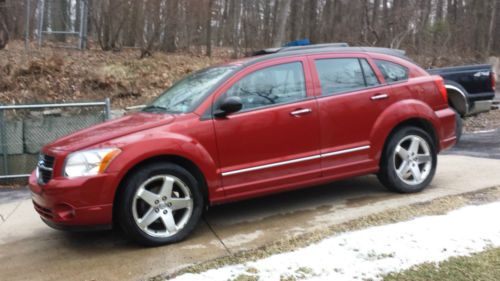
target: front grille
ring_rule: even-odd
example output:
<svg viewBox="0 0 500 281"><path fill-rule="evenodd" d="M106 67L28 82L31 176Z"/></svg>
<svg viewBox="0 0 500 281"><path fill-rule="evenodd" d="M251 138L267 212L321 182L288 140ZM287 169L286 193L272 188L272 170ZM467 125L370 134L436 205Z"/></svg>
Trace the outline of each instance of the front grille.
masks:
<svg viewBox="0 0 500 281"><path fill-rule="evenodd" d="M53 175L53 170L55 158L51 156L42 154L40 154L38 163L37 167L38 173L38 183L41 184L45 184L49 182L52 179Z"/></svg>

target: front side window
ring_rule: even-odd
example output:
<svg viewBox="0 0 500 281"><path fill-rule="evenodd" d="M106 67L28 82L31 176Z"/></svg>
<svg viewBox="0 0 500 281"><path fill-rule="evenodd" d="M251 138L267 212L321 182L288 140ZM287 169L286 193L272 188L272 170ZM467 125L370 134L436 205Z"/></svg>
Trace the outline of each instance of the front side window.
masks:
<svg viewBox="0 0 500 281"><path fill-rule="evenodd" d="M213 67L202 70L192 74L180 81L174 84L171 88L166 91L152 103L143 109L143 111L150 112L186 113L193 110L196 105L202 100L217 83L221 81L235 69L235 66L222 66L218 67Z"/></svg>
<svg viewBox="0 0 500 281"><path fill-rule="evenodd" d="M409 76L409 72L408 68L398 64L387 61L381 60L375 60L375 62L377 66L380 70L383 75L386 82L387 83L393 83L395 82L407 80Z"/></svg>
<svg viewBox="0 0 500 281"><path fill-rule="evenodd" d="M307 98L306 95L305 81L302 63L298 62L294 62L270 67L258 70L248 75L237 82L228 90L222 99L226 97L235 96L240 98L243 105L242 110L248 110L268 106L293 102Z"/></svg>
<svg viewBox="0 0 500 281"><path fill-rule="evenodd" d="M363 72L359 60L356 58L340 58L338 59L320 59L315 62L320 82L321 83L322 95L333 95L366 87Z"/></svg>

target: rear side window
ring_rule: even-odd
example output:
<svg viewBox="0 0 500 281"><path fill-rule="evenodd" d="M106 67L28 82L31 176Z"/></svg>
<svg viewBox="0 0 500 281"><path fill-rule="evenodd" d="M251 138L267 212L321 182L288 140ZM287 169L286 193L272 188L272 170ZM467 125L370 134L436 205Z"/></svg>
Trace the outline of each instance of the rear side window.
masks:
<svg viewBox="0 0 500 281"><path fill-rule="evenodd" d="M288 103L304 99L306 98L306 92L305 81L302 63L298 62L294 62L270 67L258 70L248 75L237 82L227 91L224 97L235 96L240 97L243 105L243 110L249 110L272 105Z"/></svg>
<svg viewBox="0 0 500 281"><path fill-rule="evenodd" d="M400 81L408 80L409 74L409 69L401 65L387 61L381 60L375 60L375 62L377 66L380 70L383 75L386 82L387 83L392 83Z"/></svg>
<svg viewBox="0 0 500 281"><path fill-rule="evenodd" d="M327 96L360 89L380 84L373 70L367 62L367 60L355 58L339 58L337 59L324 59L316 60L315 62L322 90L322 95Z"/></svg>

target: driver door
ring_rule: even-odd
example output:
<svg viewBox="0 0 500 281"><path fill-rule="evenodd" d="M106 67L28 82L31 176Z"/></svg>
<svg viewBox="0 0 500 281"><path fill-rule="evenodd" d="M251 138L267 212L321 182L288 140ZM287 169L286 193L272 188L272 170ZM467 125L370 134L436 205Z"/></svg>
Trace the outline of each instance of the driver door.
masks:
<svg viewBox="0 0 500 281"><path fill-rule="evenodd" d="M316 178L321 176L318 109L317 102L314 97L306 60L299 58L289 58L274 62L267 62L252 66L242 72L238 76L216 100L215 106L226 97L235 96L241 99L243 107L240 111L221 118L214 118L214 123L222 180L226 196L246 194L250 196L254 194L283 189L290 185Z"/></svg>

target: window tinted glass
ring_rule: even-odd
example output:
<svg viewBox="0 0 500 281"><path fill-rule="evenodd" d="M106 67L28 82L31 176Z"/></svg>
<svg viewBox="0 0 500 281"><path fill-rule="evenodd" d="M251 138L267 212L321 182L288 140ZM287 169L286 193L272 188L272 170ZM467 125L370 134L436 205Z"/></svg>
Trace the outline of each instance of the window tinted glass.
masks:
<svg viewBox="0 0 500 281"><path fill-rule="evenodd" d="M322 89L322 95L331 95L342 92L348 91L365 87L365 81L359 60L355 58L347 58L345 59L326 59L316 60L316 65Z"/></svg>
<svg viewBox="0 0 500 281"><path fill-rule="evenodd" d="M378 67L382 73L386 82L389 83L400 81L409 79L408 78L408 69L405 67L391 62L380 60L375 60L375 62Z"/></svg>
<svg viewBox="0 0 500 281"><path fill-rule="evenodd" d="M245 110L277 104L287 103L303 99L306 97L305 81L302 64L299 62L295 62L271 67L256 71L250 74L234 84L224 96L237 96L241 98L243 105L243 110Z"/></svg>
<svg viewBox="0 0 500 281"><path fill-rule="evenodd" d="M368 62L364 59L360 59L361 64L363 68L364 74L366 79L366 83L368 87L375 86L379 84L380 84L376 75L371 67Z"/></svg>

